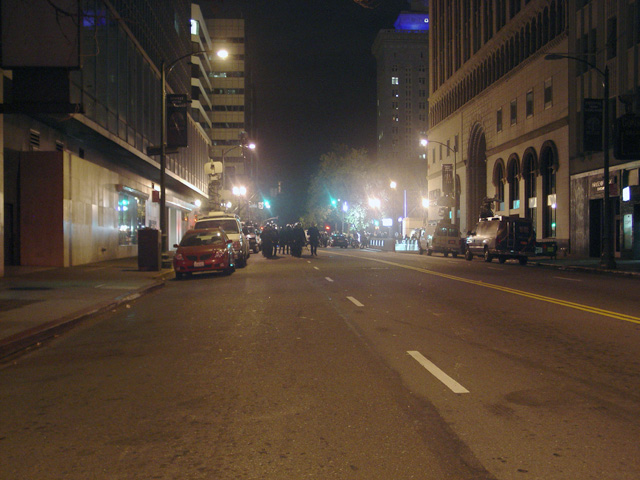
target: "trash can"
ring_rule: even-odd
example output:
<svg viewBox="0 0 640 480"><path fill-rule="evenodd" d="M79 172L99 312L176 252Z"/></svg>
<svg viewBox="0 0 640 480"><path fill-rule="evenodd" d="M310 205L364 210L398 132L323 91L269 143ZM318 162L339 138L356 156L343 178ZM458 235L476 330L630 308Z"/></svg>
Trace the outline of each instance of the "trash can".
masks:
<svg viewBox="0 0 640 480"><path fill-rule="evenodd" d="M161 268L161 234L158 229L148 228L138 229L138 268L142 271L159 271Z"/></svg>

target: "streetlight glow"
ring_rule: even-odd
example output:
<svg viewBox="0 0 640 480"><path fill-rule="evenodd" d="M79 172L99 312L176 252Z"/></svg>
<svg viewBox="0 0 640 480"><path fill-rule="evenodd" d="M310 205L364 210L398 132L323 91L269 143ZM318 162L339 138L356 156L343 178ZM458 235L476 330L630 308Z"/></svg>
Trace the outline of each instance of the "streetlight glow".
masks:
<svg viewBox="0 0 640 480"><path fill-rule="evenodd" d="M397 188L397 183L395 181L391 181L390 184L390 188L395 189Z"/></svg>
<svg viewBox="0 0 640 480"><path fill-rule="evenodd" d="M221 49L217 51L217 56L222 59L224 59L228 58L229 54L227 50L225 49Z"/></svg>

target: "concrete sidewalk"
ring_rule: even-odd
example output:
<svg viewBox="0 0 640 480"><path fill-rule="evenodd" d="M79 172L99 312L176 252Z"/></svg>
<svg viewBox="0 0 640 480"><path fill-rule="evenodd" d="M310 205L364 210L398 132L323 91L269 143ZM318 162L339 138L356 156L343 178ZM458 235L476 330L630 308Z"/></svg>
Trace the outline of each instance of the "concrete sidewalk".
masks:
<svg viewBox="0 0 640 480"><path fill-rule="evenodd" d="M174 276L172 268L159 271L139 271L137 257L133 257L67 268L25 267L6 266L4 277L0 278L0 361L70 328L84 318L107 311L164 285L165 280Z"/></svg>
<svg viewBox="0 0 640 480"><path fill-rule="evenodd" d="M626 260L616 259L616 270L607 270L600 267L600 258L575 258L570 255L566 257L559 256L554 259L547 257L533 257L529 262L541 267L557 268L555 269L580 271L592 273L616 276L628 276L640 279L640 260Z"/></svg>

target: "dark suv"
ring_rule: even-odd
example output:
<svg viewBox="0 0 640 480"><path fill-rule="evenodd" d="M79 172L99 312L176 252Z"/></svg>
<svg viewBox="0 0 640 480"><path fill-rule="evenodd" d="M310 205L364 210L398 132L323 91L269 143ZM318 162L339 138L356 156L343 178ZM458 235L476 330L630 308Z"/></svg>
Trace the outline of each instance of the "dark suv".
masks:
<svg viewBox="0 0 640 480"><path fill-rule="evenodd" d="M467 234L465 258L470 261L474 255L482 256L486 262L491 262L493 258L497 257L500 263L504 263L507 259L518 259L521 265L525 265L529 257L535 255L536 237L531 220L526 218L507 216L495 216L481 219L473 230Z"/></svg>

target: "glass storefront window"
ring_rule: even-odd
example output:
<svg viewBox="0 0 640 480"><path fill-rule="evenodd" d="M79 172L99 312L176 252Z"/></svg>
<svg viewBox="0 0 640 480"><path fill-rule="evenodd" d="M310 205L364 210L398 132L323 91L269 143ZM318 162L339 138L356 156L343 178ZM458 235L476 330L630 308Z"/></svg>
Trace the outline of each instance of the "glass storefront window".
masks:
<svg viewBox="0 0 640 480"><path fill-rule="evenodd" d="M146 209L145 200L123 193L119 193L118 208L119 245L124 246L133 245L137 245L137 235L138 229L145 227L145 213Z"/></svg>

